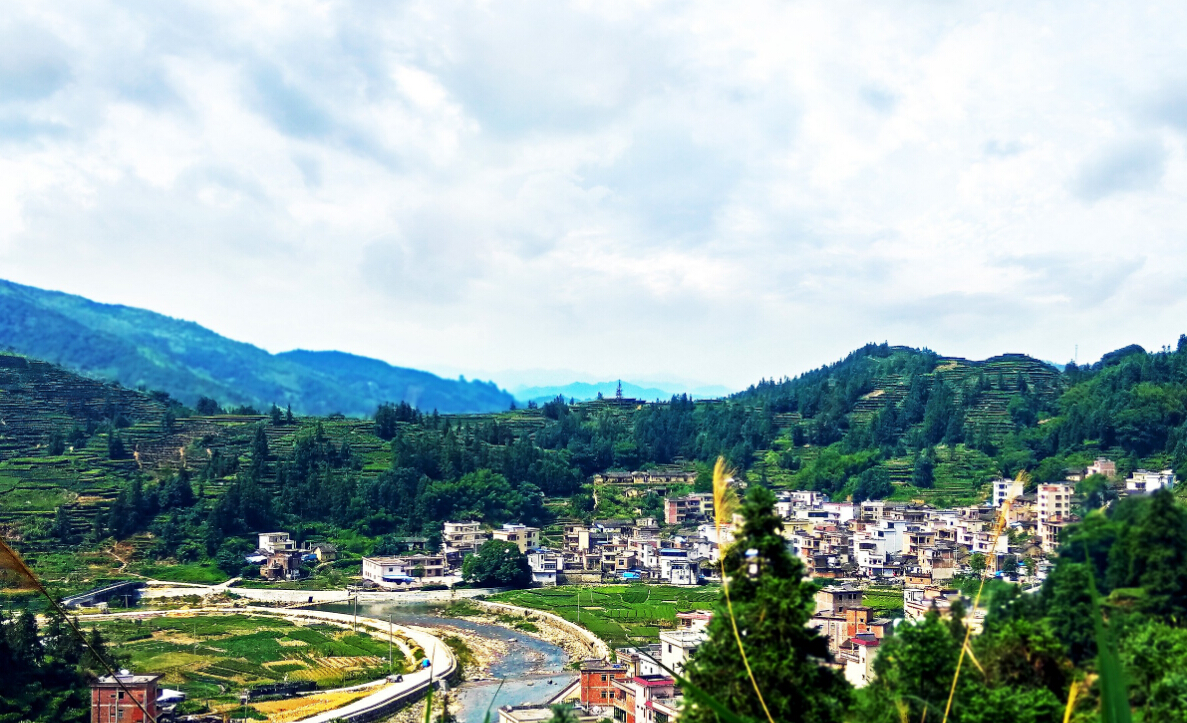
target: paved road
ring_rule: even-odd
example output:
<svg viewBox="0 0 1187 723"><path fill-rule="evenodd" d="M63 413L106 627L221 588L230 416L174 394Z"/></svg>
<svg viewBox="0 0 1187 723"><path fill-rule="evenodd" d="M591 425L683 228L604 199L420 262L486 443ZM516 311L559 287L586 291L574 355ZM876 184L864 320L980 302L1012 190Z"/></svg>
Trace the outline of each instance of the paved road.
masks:
<svg viewBox="0 0 1187 723"><path fill-rule="evenodd" d="M213 595L226 592L251 600L296 604L309 602L318 603L344 602L355 598L355 593L342 590L320 591L287 590L272 588L256 588L232 587L236 579L216 586L196 585L149 581L149 587L141 591L141 599ZM382 591L358 593L359 602L401 602L410 604L448 601L455 598L468 598L500 592L500 588L477 588L470 589L427 591L408 591L390 592Z"/></svg>

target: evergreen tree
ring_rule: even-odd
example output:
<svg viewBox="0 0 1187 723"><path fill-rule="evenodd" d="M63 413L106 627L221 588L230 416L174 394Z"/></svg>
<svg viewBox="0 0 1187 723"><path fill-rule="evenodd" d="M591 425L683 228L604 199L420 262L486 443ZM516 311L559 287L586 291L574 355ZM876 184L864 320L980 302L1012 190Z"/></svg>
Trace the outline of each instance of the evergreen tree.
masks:
<svg viewBox="0 0 1187 723"><path fill-rule="evenodd" d="M82 656L82 664L85 669L100 675L106 674L107 667L114 667L107 649L107 644L100 631L97 627L93 627L90 632L88 638L89 645L84 649Z"/></svg>
<svg viewBox="0 0 1187 723"><path fill-rule="evenodd" d="M838 672L819 664L830 658L826 640L807 625L814 606L814 588L804 583L802 563L788 552L781 533L783 520L773 512L774 496L770 491L757 485L750 487L742 511L745 523L723 558L732 609L755 680L772 718L780 723L840 721L852 694L849 685ZM732 629L730 612L723 598L717 605L706 639L688 666L688 680L743 717L759 722L767 719L748 676ZM683 718L692 723L718 723L713 710L692 702Z"/></svg>
<svg viewBox="0 0 1187 723"><path fill-rule="evenodd" d="M1176 502L1170 491L1164 488L1154 494L1133 530L1130 545L1130 585L1139 585L1146 590L1145 611L1149 614L1187 622L1187 509Z"/></svg>
<svg viewBox="0 0 1187 723"><path fill-rule="evenodd" d="M39 636L35 615L26 607L9 627L9 644L12 650L17 669L28 671L35 671L42 663L44 652Z"/></svg>
<svg viewBox="0 0 1187 723"><path fill-rule="evenodd" d="M64 544L70 544L74 542L74 536L71 523L70 518L64 507L58 506L55 511L55 518L49 534Z"/></svg>
<svg viewBox="0 0 1187 723"><path fill-rule="evenodd" d="M915 459L912 472L912 484L917 487L922 488L931 488L934 484L934 463L929 453L925 451L918 454Z"/></svg>
<svg viewBox="0 0 1187 723"><path fill-rule="evenodd" d="M267 467L267 463L270 453L266 434L264 430L264 425L261 424L256 426L251 449L251 461L250 474L252 480L257 482L264 478Z"/></svg>

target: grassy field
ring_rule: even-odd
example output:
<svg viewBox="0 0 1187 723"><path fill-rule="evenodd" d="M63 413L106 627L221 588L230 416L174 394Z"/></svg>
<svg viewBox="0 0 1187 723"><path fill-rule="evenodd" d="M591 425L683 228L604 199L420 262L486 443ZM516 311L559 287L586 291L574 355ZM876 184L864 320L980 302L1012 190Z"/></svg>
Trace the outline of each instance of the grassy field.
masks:
<svg viewBox="0 0 1187 723"><path fill-rule="evenodd" d="M863 591L862 604L874 609L876 615L880 617L903 617L903 593L902 588L894 587L883 588L871 587Z"/></svg>
<svg viewBox="0 0 1187 723"><path fill-rule="evenodd" d="M326 624L299 625L278 618L244 615L219 616L175 616L142 620L105 621L96 624L117 653L127 657L126 665L135 671L162 674L164 686L186 691L192 700L210 701L213 708L236 701L238 692L255 685L286 680L309 680L326 689L354 681L371 680L387 673L388 642ZM397 646L393 651L394 671L405 672L405 661Z"/></svg>
<svg viewBox="0 0 1187 723"><path fill-rule="evenodd" d="M611 585L591 587L563 587L512 591L491 596L490 600L551 612L585 627L614 647L656 642L661 629L675 628L677 612L711 608L718 596L718 588L693 588L641 585ZM580 611L577 603L580 596Z"/></svg>

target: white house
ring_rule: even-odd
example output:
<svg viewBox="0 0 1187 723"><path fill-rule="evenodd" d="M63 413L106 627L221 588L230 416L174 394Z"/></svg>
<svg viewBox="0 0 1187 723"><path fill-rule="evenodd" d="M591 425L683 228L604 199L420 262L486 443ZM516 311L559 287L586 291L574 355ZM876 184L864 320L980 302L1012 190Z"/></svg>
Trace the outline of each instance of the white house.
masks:
<svg viewBox="0 0 1187 723"><path fill-rule="evenodd" d="M296 545L287 532L268 532L264 533L258 533L258 548L268 554L272 554L280 552L291 552L296 549Z"/></svg>
<svg viewBox="0 0 1187 723"><path fill-rule="evenodd" d="M445 560L444 555L416 555L385 557L364 557L362 561L362 579L384 587L440 578L445 574Z"/></svg>
<svg viewBox="0 0 1187 723"><path fill-rule="evenodd" d="M665 667L679 674L684 671L685 664L699 646L709 635L702 629L684 629L682 630L665 630L660 632L661 662Z"/></svg>
<svg viewBox="0 0 1187 723"><path fill-rule="evenodd" d="M555 586L557 582L557 576L564 568L564 559L561 553L540 548L531 550L527 554L527 559L532 572L532 583L544 586Z"/></svg>
<svg viewBox="0 0 1187 723"><path fill-rule="evenodd" d="M1007 479L1002 478L993 481L993 503L995 508L1000 508L1006 500L1013 500L1024 495L1024 481Z"/></svg>
<svg viewBox="0 0 1187 723"><path fill-rule="evenodd" d="M1134 472L1126 481L1126 490L1131 493L1136 494L1151 493L1163 488L1173 488L1177 479L1172 469L1167 469L1157 472L1140 469Z"/></svg>

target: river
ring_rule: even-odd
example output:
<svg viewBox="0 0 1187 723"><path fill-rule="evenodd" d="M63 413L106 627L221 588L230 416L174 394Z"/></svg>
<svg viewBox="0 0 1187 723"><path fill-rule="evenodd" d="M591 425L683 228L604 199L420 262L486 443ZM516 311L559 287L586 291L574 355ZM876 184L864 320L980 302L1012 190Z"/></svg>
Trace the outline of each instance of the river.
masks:
<svg viewBox="0 0 1187 723"><path fill-rule="evenodd" d="M520 631L441 615L442 605L385 602L359 602L357 615L386 621L390 615L394 623L418 626L449 625L481 637L503 641L507 646L506 654L491 664L490 673L497 680L465 681L450 692L460 707L458 714L459 723L482 723L489 705L492 721L496 721L498 706L544 703L577 677L575 671L563 669L569 658L560 646L540 640ZM318 606L321 610L351 614L355 613L354 604L341 603Z"/></svg>

